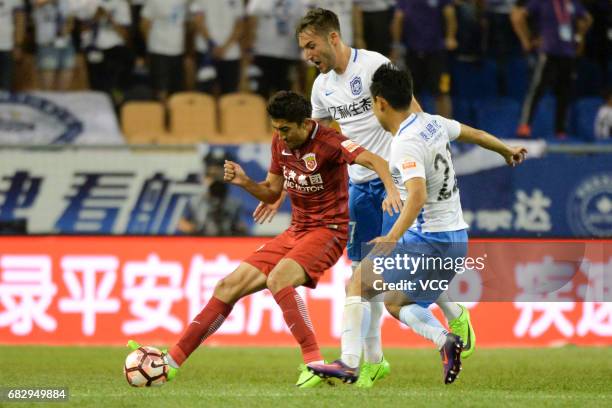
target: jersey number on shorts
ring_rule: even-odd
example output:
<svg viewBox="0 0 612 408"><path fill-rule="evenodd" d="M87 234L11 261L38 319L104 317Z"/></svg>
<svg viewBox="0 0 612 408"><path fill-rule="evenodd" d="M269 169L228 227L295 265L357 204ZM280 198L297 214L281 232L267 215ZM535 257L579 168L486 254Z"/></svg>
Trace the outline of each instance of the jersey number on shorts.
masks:
<svg viewBox="0 0 612 408"><path fill-rule="evenodd" d="M457 179L456 175L453 170L454 184L452 188L449 187L450 170L451 156L450 144L446 144L446 151L447 155L446 159L440 152L435 157L434 162L434 166L435 170L439 170L443 165L444 178L442 187L438 194L437 201L441 201L449 199L458 189L457 184Z"/></svg>

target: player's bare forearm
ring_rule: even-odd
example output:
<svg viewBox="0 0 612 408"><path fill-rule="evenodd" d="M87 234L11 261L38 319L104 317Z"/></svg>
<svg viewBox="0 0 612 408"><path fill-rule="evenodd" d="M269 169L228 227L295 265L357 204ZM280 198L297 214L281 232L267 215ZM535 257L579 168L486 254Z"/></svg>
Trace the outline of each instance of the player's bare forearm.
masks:
<svg viewBox="0 0 612 408"><path fill-rule="evenodd" d="M522 146L508 146L496 137L484 131L472 128L462 124L460 136L457 140L461 142L476 144L488 150L494 151L502 156L508 165L513 167L522 163L526 158L528 152L526 148Z"/></svg>
<svg viewBox="0 0 612 408"><path fill-rule="evenodd" d="M377 155L366 150L359 154L355 159L354 163L365 167L376 172L383 183L387 191L395 190L395 188L391 174L389 170L389 166L387 161L381 157Z"/></svg>
<svg viewBox="0 0 612 408"><path fill-rule="evenodd" d="M424 205L427 199L425 179L421 178L414 178L407 181L405 185L408 192L408 195L398 218L389 232L386 237L393 241L398 241L408 229L413 224Z"/></svg>
<svg viewBox="0 0 612 408"><path fill-rule="evenodd" d="M458 142L476 144L484 148L498 153L503 156L504 156L510 153L510 147L494 136L482 130L476 129L461 123L461 131L460 135L457 139Z"/></svg>
<svg viewBox="0 0 612 408"><path fill-rule="evenodd" d="M258 183L248 177L238 185L243 188L257 199L267 204L272 204L276 202L281 196L282 188L279 190L273 187L269 181L265 181Z"/></svg>
<svg viewBox="0 0 612 408"><path fill-rule="evenodd" d="M283 190L283 182L284 178L280 175L269 172L265 181L258 183L253 180L247 175L239 164L230 160L226 160L224 166L224 181L238 186L243 188L257 199L265 203L270 204L278 200Z"/></svg>

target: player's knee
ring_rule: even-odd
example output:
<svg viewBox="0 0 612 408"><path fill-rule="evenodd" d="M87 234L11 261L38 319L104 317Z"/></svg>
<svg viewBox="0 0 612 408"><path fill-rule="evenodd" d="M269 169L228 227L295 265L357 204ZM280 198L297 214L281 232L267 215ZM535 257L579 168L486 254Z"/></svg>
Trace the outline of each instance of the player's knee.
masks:
<svg viewBox="0 0 612 408"><path fill-rule="evenodd" d="M385 301L385 307L390 314L399 320L399 316L400 312L402 306L399 305L394 303Z"/></svg>
<svg viewBox="0 0 612 408"><path fill-rule="evenodd" d="M346 292L347 296L357 296L361 295L361 280L359 276L355 273L354 272L351 278L348 282L346 286Z"/></svg>
<svg viewBox="0 0 612 408"><path fill-rule="evenodd" d="M282 275L277 273L271 273L268 277L266 282L267 288L274 294L275 294L284 288L291 285L285 278L284 280Z"/></svg>
<svg viewBox="0 0 612 408"><path fill-rule="evenodd" d="M219 280L215 286L214 291L214 296L218 299L226 303L233 303L237 300L238 294L238 288L230 283L227 278L222 278L224 279Z"/></svg>

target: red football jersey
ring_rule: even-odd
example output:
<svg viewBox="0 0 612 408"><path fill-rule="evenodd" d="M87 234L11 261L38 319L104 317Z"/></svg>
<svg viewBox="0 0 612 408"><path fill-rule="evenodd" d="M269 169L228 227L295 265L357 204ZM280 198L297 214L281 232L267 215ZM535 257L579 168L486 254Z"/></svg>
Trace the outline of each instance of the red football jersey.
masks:
<svg viewBox="0 0 612 408"><path fill-rule="evenodd" d="M341 230L347 229L349 220L348 199L348 171L347 164L352 164L357 156L364 151L362 147L333 129L316 124L308 140L298 149L290 150L284 142L275 134L272 143L272 159L269 171L275 174L282 175L285 180L285 187L292 202L292 219L291 228L295 230L304 230L316 227L327 226Z"/></svg>

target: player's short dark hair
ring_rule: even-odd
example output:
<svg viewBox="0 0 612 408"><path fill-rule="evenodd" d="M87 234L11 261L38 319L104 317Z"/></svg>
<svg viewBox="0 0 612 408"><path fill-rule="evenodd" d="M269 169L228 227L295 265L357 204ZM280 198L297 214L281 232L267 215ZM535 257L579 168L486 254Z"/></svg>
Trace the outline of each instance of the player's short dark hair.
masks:
<svg viewBox="0 0 612 408"><path fill-rule="evenodd" d="M309 29L312 29L316 34L325 36L334 31L341 35L339 19L337 15L332 11L321 8L316 8L310 10L299 22L296 28L296 36Z"/></svg>
<svg viewBox="0 0 612 408"><path fill-rule="evenodd" d="M411 73L407 70L401 70L392 64L388 63L379 67L373 75L370 90L372 97L378 96L384 98L394 109L399 110L408 109L412 101L413 89L413 83Z"/></svg>
<svg viewBox="0 0 612 408"><path fill-rule="evenodd" d="M312 113L312 108L309 100L297 93L290 91L279 91L271 97L268 103L267 110L268 113L272 119L283 119L289 122L301 124L308 118L310 118Z"/></svg>

